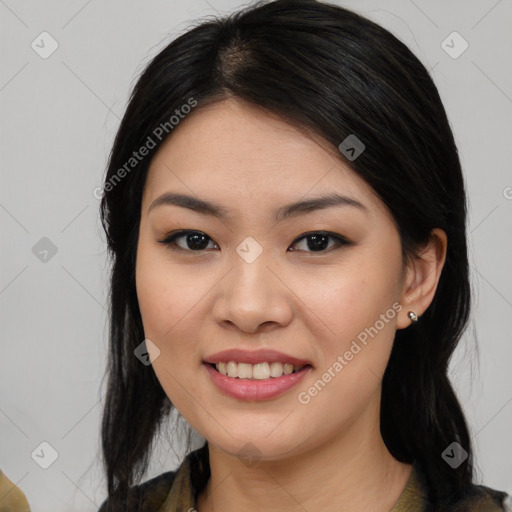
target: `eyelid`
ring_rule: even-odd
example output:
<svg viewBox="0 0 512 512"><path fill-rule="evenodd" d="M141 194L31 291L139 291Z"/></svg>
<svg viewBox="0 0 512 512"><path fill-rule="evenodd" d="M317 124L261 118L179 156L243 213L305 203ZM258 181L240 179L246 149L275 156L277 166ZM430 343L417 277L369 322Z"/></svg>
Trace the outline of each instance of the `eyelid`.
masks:
<svg viewBox="0 0 512 512"><path fill-rule="evenodd" d="M322 230L314 230L303 233L295 239L292 243L294 243L306 237L317 234L339 239L348 243L351 241L347 239L347 238L340 234L328 231Z"/></svg>
<svg viewBox="0 0 512 512"><path fill-rule="evenodd" d="M190 253L203 254L209 251L206 249L194 250L182 248L174 243L175 239L191 234L200 234L205 236L218 247L220 247L218 243L206 233L202 231L193 229L179 229L165 235L163 239L158 240L158 243L160 243L172 250ZM342 246L351 245L355 245L352 241L342 235L328 231L322 230L313 230L301 234L301 235L294 239L290 246L291 247L309 236L316 235L322 235L334 239L338 243L326 250L316 251L293 250L290 252L303 252L318 255L329 254L334 248L334 250Z"/></svg>
<svg viewBox="0 0 512 512"><path fill-rule="evenodd" d="M191 234L199 234L204 235L218 247L218 244L208 235L204 232L199 230L189 229L181 229L169 233L165 235L163 239L158 240L158 242L166 246L172 250L200 254L206 252L205 249L194 251L189 249L185 249L174 244L175 239L184 236Z"/></svg>
<svg viewBox="0 0 512 512"><path fill-rule="evenodd" d="M314 230L302 234L293 241L291 245L292 246L298 242L309 236L314 235L320 235L327 236L336 240L337 242L337 246L349 245L353 245L353 242L348 239L340 234L322 230ZM302 251L312 254L316 254L320 255L324 254L328 254L333 248L335 249L338 247L334 246L327 250L319 251Z"/></svg>

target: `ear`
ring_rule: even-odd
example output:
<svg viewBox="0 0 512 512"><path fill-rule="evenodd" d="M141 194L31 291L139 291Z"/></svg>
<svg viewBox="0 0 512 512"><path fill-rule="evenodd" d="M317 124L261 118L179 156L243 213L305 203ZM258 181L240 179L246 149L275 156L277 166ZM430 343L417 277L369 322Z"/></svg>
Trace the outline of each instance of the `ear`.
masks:
<svg viewBox="0 0 512 512"><path fill-rule="evenodd" d="M406 269L401 294L399 301L403 308L398 315L397 325L397 329L402 329L408 327L412 322L408 315L408 311L412 311L419 317L424 313L431 303L434 297L445 261L447 248L447 237L445 231L439 228L435 228L431 231L429 241L427 247L410 263Z"/></svg>

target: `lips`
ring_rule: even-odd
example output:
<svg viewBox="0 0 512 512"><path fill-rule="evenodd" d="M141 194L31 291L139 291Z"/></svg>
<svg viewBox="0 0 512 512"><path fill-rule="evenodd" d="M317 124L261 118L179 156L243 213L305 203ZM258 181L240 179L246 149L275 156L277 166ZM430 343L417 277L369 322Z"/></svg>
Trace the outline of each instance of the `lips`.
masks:
<svg viewBox="0 0 512 512"><path fill-rule="evenodd" d="M239 363L243 363L254 364L266 362L270 363L275 362L279 362L283 364L304 365L313 366L309 360L302 359L277 351L270 349L261 349L254 351L250 351L239 349L229 349L214 354L205 358L204 361L206 363L215 364L228 361L233 361Z"/></svg>
<svg viewBox="0 0 512 512"><path fill-rule="evenodd" d="M298 372L275 378L270 378L263 380L233 378L222 374L215 369L212 365L207 363L203 365L211 381L217 389L223 394L229 397L245 401L262 401L269 400L280 397L295 387L314 369L309 365L305 366Z"/></svg>
<svg viewBox="0 0 512 512"><path fill-rule="evenodd" d="M288 354L271 349L245 350L239 348L221 351L208 356L203 360L204 366L212 382L219 391L230 397L241 400L268 400L279 397L296 386L313 370L313 366L309 360L298 358ZM259 367L256 378L246 378L244 373L250 365L277 367L282 365L287 367L288 372L282 372L280 377L274 369L275 377L262 374ZM223 365L237 367L236 376L231 372L232 376L221 373L215 368ZM237 372L242 368L244 376L240 377ZM290 373L290 369L297 370Z"/></svg>

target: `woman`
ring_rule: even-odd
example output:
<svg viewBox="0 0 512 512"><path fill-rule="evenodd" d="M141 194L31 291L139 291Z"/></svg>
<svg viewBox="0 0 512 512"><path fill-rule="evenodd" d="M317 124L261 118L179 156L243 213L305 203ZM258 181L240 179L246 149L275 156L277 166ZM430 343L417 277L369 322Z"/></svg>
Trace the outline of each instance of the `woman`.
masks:
<svg viewBox="0 0 512 512"><path fill-rule="evenodd" d="M473 483L473 451L465 419L447 375L448 362L467 324L470 301L466 236L466 203L463 177L455 143L437 89L422 64L401 42L381 27L341 7L309 0L279 0L198 25L175 40L155 57L137 82L112 150L100 209L112 259L109 382L103 417L102 441L109 496L100 510L224 510L350 510L395 511L404 510L505 510L506 494ZM207 442L188 455L178 469L136 486L147 467L152 441L173 407Z"/></svg>

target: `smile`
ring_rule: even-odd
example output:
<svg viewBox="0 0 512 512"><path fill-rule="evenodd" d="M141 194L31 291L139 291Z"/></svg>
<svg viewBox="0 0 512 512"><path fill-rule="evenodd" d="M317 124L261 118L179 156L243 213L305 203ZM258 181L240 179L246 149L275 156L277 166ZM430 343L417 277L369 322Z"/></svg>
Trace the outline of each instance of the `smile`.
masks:
<svg viewBox="0 0 512 512"><path fill-rule="evenodd" d="M284 375L288 375L299 371L307 365L295 365L291 363L271 362L263 362L255 364L245 363L238 363L234 361L229 361L225 362L220 362L215 365L216 370L223 375L233 378L244 379L264 380L272 378L278 378Z"/></svg>
<svg viewBox="0 0 512 512"><path fill-rule="evenodd" d="M309 365L291 365L278 363L282 369L274 363L271 364L267 362L252 364L230 361L224 364L222 362L214 364L208 363L203 364L215 388L223 394L235 399L247 401L260 401L272 399L284 394L298 385L313 368ZM280 376L271 377L272 366L274 366L274 376L280 372ZM236 371L236 376L232 377L227 374L228 370L233 375ZM245 377L242 375L249 375L250 371L251 377ZM226 371L226 374L221 373L221 369ZM219 370L215 367L219 366Z"/></svg>

